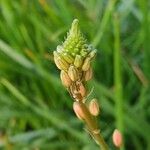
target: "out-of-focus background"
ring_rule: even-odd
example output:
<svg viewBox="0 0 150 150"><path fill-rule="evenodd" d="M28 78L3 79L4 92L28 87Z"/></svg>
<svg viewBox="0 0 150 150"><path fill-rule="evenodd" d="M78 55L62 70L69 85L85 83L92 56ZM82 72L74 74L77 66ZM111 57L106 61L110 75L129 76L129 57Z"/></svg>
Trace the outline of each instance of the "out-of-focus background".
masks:
<svg viewBox="0 0 150 150"><path fill-rule="evenodd" d="M93 63L94 76L87 86L89 90L94 89L91 98L96 97L100 105L101 112L98 121L100 125L101 132L111 149L115 149L112 143L112 133L115 128L119 128L122 132L124 139L124 149L133 150L146 150L150 149L150 86L149 87L150 76L150 5L148 0L0 0L0 149L5 150L89 150L98 150L97 146L85 130L82 122L78 120L72 110L72 100L67 92L61 84L59 77L59 72L53 61L53 51L59 43L63 42L72 22L75 18L79 19L81 29L88 40L98 51L97 57Z"/></svg>

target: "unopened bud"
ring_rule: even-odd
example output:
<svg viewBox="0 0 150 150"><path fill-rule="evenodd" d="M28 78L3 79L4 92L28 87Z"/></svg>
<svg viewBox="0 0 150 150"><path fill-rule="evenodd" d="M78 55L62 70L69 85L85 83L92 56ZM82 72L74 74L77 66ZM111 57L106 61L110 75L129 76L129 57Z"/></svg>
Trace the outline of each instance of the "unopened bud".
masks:
<svg viewBox="0 0 150 150"><path fill-rule="evenodd" d="M67 73L66 73L63 69L60 74L60 76L62 83L65 87L69 87L70 86L72 81L71 80Z"/></svg>
<svg viewBox="0 0 150 150"><path fill-rule="evenodd" d="M81 82L79 85L79 91L83 98L84 97L86 96L86 90L83 84Z"/></svg>
<svg viewBox="0 0 150 150"><path fill-rule="evenodd" d="M84 78L85 81L87 81L91 79L93 74L91 66L85 73Z"/></svg>
<svg viewBox="0 0 150 150"><path fill-rule="evenodd" d="M66 53L63 53L62 56L66 62L71 63L69 64L73 63L74 59L72 56Z"/></svg>
<svg viewBox="0 0 150 150"><path fill-rule="evenodd" d="M57 58L60 57L60 53L59 53L56 51L53 52L54 58L55 59Z"/></svg>
<svg viewBox="0 0 150 150"><path fill-rule="evenodd" d="M86 57L88 53L86 50L87 49L82 49L80 53L81 56Z"/></svg>
<svg viewBox="0 0 150 150"><path fill-rule="evenodd" d="M91 58L89 57L87 57L84 61L82 68L83 71L87 71L90 67Z"/></svg>
<svg viewBox="0 0 150 150"><path fill-rule="evenodd" d="M98 116L99 114L99 110L100 112L98 103L96 99L92 99L90 102L89 106L89 110L92 115L94 116Z"/></svg>
<svg viewBox="0 0 150 150"><path fill-rule="evenodd" d="M73 109L76 115L80 120L84 120L84 114L82 109L79 103L78 102L74 102L73 105Z"/></svg>
<svg viewBox="0 0 150 150"><path fill-rule="evenodd" d="M74 81L78 80L79 76L79 74L77 68L74 66L70 66L68 70L68 74L72 81Z"/></svg>
<svg viewBox="0 0 150 150"><path fill-rule="evenodd" d="M82 63L83 63L83 59L82 56L78 55L76 55L75 59L74 64L77 68L81 67Z"/></svg>
<svg viewBox="0 0 150 150"><path fill-rule="evenodd" d="M91 58L94 58L97 52L96 48L95 50L93 50L87 55Z"/></svg>
<svg viewBox="0 0 150 150"><path fill-rule="evenodd" d="M64 50L62 46L60 45L58 45L57 48L57 52L62 53L63 49Z"/></svg>
<svg viewBox="0 0 150 150"><path fill-rule="evenodd" d="M114 145L119 148L120 146L121 148L122 142L122 136L121 132L117 129L115 129L113 133L113 137L112 135Z"/></svg>
<svg viewBox="0 0 150 150"><path fill-rule="evenodd" d="M61 70L67 70L69 66L69 65L64 59L60 57L56 51L54 51L54 60L57 67Z"/></svg>

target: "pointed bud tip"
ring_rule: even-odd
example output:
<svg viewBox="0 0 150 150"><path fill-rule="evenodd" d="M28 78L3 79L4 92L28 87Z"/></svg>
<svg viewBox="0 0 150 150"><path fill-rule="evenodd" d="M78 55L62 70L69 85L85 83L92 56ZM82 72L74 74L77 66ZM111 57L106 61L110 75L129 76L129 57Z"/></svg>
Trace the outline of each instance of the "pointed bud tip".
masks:
<svg viewBox="0 0 150 150"><path fill-rule="evenodd" d="M78 26L79 20L78 19L74 19L72 23L71 30L72 33L74 34L78 32Z"/></svg>
<svg viewBox="0 0 150 150"><path fill-rule="evenodd" d="M78 19L74 19L72 23L72 26L77 26L79 21Z"/></svg>

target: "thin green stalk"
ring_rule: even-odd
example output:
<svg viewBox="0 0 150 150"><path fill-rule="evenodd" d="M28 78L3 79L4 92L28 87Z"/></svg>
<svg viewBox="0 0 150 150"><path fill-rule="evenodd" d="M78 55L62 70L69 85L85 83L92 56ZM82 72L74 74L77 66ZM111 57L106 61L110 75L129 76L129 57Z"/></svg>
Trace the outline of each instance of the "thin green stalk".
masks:
<svg viewBox="0 0 150 150"><path fill-rule="evenodd" d="M149 26L150 22L149 15L150 17L149 5L149 1L145 0L140 0L141 9L143 14L142 27L144 37L143 44L144 61L143 62L144 72L145 74L148 78L150 81L150 72L149 74L150 66L150 59L149 61L150 55L150 48L149 50L150 44L149 45L150 37L150 30Z"/></svg>
<svg viewBox="0 0 150 150"><path fill-rule="evenodd" d="M87 125L88 129L90 133L93 137L95 141L100 147L101 150L108 150L108 147L101 134L100 131L97 126L97 122L96 121L90 113L85 104L81 102L79 102L81 108L84 114L84 119Z"/></svg>
<svg viewBox="0 0 150 150"><path fill-rule="evenodd" d="M121 54L120 37L120 25L119 18L118 14L114 14L113 25L114 23L114 78L115 94L115 102L116 118L116 125L119 130L123 133L123 116L124 118L123 113L123 97L122 84L122 80L121 63Z"/></svg>
<svg viewBox="0 0 150 150"><path fill-rule="evenodd" d="M115 4L116 0L109 0L106 8L105 11L104 15L101 21L100 26L94 39L92 43L95 47L100 43L102 37L104 32L109 20L110 16Z"/></svg>

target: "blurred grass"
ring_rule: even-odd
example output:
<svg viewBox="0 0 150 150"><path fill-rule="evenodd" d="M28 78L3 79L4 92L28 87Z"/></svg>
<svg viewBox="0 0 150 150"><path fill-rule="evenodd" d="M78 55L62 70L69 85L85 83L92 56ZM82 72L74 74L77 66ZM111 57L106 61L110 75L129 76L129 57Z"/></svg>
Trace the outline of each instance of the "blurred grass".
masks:
<svg viewBox="0 0 150 150"><path fill-rule="evenodd" d="M75 150L82 149L84 150L99 149L83 129L82 123L77 120L72 110L72 101L65 89L63 88L59 79L58 72L53 62L53 57L52 53L58 44L62 42L68 30L73 19L78 17L81 28L87 38L98 50L98 54L96 60L93 64L94 72L94 77L88 86L90 88L94 87L94 91L91 97L96 96L99 100L102 111L99 119L102 133L112 149L115 149L110 138L115 127L119 128L123 131L124 141L124 149L149 150L150 146L149 138L150 132L150 91L149 83L150 79L150 60L150 45L149 41L150 37L150 12L149 1L145 0L89 0L72 0L68 1L50 0L19 0L0 0L0 149L16 150L41 149L50 149L55 150L60 149ZM117 18L114 18L114 14L118 14Z"/></svg>

